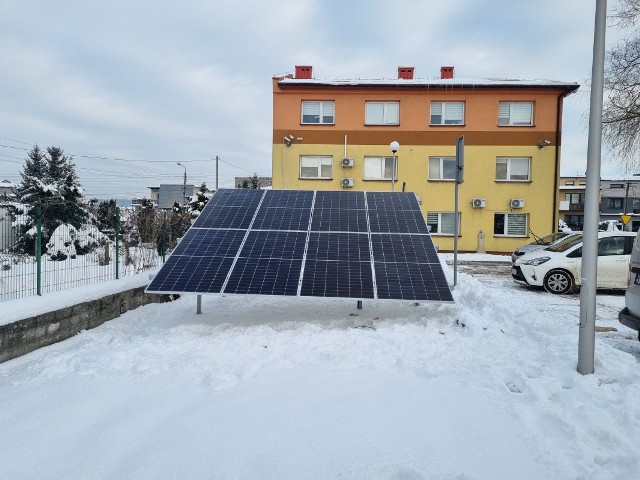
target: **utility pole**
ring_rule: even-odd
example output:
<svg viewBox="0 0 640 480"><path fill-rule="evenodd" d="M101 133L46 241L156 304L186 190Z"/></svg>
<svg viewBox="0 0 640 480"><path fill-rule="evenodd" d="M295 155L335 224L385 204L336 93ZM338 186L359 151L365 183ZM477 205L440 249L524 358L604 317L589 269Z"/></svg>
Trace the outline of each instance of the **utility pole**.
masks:
<svg viewBox="0 0 640 480"><path fill-rule="evenodd" d="M217 154L215 158L216 162L216 179L215 186L216 192L218 189L218 175L219 161L219 157Z"/></svg>
<svg viewBox="0 0 640 480"><path fill-rule="evenodd" d="M177 165L179 165L183 167L184 168L183 187L183 200L182 204L184 205L187 203L186 198L186 187L187 175L186 168L182 163L178 162L177 161Z"/></svg>

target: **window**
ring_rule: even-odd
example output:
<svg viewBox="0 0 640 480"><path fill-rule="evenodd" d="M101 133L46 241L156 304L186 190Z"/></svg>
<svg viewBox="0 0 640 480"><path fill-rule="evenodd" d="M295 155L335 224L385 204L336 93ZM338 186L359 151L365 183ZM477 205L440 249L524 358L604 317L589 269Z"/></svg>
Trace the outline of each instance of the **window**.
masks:
<svg viewBox="0 0 640 480"><path fill-rule="evenodd" d="M499 106L498 125L505 126L529 126L533 125L533 102L499 102Z"/></svg>
<svg viewBox="0 0 640 480"><path fill-rule="evenodd" d="M567 181L566 180L565 185L570 186L574 185L576 183L573 180L571 181Z"/></svg>
<svg viewBox="0 0 640 480"><path fill-rule="evenodd" d="M581 193L567 193L565 196L565 200L569 202L571 204L583 204L585 200L585 194Z"/></svg>
<svg viewBox="0 0 640 480"><path fill-rule="evenodd" d="M392 173L394 158L392 157L365 157L364 162L364 180L392 180ZM397 163L396 166L396 174L395 178L397 178Z"/></svg>
<svg viewBox="0 0 640 480"><path fill-rule="evenodd" d="M429 157L429 171L428 176L429 180L455 180L456 176L456 157Z"/></svg>
<svg viewBox="0 0 640 480"><path fill-rule="evenodd" d="M335 101L302 101L302 124L334 124Z"/></svg>
<svg viewBox="0 0 640 480"><path fill-rule="evenodd" d="M496 213L494 216L494 235L501 236L527 236L527 214Z"/></svg>
<svg viewBox="0 0 640 480"><path fill-rule="evenodd" d="M622 209L623 207L623 199L621 198L608 198L607 201L607 208L612 209Z"/></svg>
<svg viewBox="0 0 640 480"><path fill-rule="evenodd" d="M496 180L509 181L528 181L530 178L530 158L526 157L498 157L496 160Z"/></svg>
<svg viewBox="0 0 640 480"><path fill-rule="evenodd" d="M432 235L438 234L443 235L454 235L454 224L455 212L427 212L427 223L429 230ZM460 213L458 219L458 234L460 234Z"/></svg>
<svg viewBox="0 0 640 480"><path fill-rule="evenodd" d="M332 177L332 157L328 156L300 156L300 178L331 179Z"/></svg>
<svg viewBox="0 0 640 480"><path fill-rule="evenodd" d="M584 215L565 215L564 220L568 227L569 227L573 230L581 231L585 229L583 228L584 224Z"/></svg>
<svg viewBox="0 0 640 480"><path fill-rule="evenodd" d="M464 122L464 102L431 102L431 106L430 125L462 125Z"/></svg>
<svg viewBox="0 0 640 480"><path fill-rule="evenodd" d="M365 102L365 125L399 125L399 102Z"/></svg>
<svg viewBox="0 0 640 480"><path fill-rule="evenodd" d="M625 185L620 183L611 183L610 186L611 189L621 189L625 187Z"/></svg>

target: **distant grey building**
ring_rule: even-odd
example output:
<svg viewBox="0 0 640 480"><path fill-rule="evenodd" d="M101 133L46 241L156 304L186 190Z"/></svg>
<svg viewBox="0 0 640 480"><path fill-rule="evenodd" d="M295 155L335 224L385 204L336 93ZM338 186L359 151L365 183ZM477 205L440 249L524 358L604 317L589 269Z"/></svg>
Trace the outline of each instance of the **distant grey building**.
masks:
<svg viewBox="0 0 640 480"><path fill-rule="evenodd" d="M190 184L185 185L181 184L161 184L158 189L157 204L158 208L165 209L171 209L176 202L181 205L188 202L190 198L194 195L195 189L194 185ZM152 195L151 201L154 200Z"/></svg>

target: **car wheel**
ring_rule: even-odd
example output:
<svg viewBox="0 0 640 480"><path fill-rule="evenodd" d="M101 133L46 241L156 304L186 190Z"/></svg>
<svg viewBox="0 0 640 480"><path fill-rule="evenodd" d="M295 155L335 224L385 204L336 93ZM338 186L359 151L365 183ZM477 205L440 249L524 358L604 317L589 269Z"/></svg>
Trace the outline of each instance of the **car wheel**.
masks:
<svg viewBox="0 0 640 480"><path fill-rule="evenodd" d="M543 284L546 291L555 294L566 294L573 290L574 286L574 282L571 274L563 270L552 270L545 276Z"/></svg>

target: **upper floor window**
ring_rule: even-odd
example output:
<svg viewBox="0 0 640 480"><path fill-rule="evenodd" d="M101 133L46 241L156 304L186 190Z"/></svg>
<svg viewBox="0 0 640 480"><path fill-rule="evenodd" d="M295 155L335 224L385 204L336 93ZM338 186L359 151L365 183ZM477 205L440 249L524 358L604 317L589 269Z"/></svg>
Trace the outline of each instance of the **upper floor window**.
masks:
<svg viewBox="0 0 640 480"><path fill-rule="evenodd" d="M464 124L464 102L431 102L430 125L460 125Z"/></svg>
<svg viewBox="0 0 640 480"><path fill-rule="evenodd" d="M498 157L496 160L496 180L509 181L526 181L530 180L530 157Z"/></svg>
<svg viewBox="0 0 640 480"><path fill-rule="evenodd" d="M533 125L533 102L499 102L499 106L498 125L505 126L529 126Z"/></svg>
<svg viewBox="0 0 640 480"><path fill-rule="evenodd" d="M394 159L393 157L365 157L364 162L364 180L391 180L392 178ZM396 165L396 173L397 171L397 163ZM395 178L397 178L396 174Z"/></svg>
<svg viewBox="0 0 640 480"><path fill-rule="evenodd" d="M399 125L399 102L365 102L365 125Z"/></svg>
<svg viewBox="0 0 640 480"><path fill-rule="evenodd" d="M429 180L455 180L456 176L456 161L455 157L429 157L429 171L428 176Z"/></svg>
<svg viewBox="0 0 640 480"><path fill-rule="evenodd" d="M494 235L501 236L513 236L522 237L527 235L528 228L527 227L527 214L499 213L494 213Z"/></svg>
<svg viewBox="0 0 640 480"><path fill-rule="evenodd" d="M611 189L615 189L617 188L621 189L624 188L624 184L620 183L611 183L610 186Z"/></svg>
<svg viewBox="0 0 640 480"><path fill-rule="evenodd" d="M612 209L622 209L623 207L623 198L608 198L607 201L607 208Z"/></svg>
<svg viewBox="0 0 640 480"><path fill-rule="evenodd" d="M328 179L332 178L332 156L300 156L300 178Z"/></svg>
<svg viewBox="0 0 640 480"><path fill-rule="evenodd" d="M566 180L565 185L570 186L572 186L576 183L573 181L567 181Z"/></svg>
<svg viewBox="0 0 640 480"><path fill-rule="evenodd" d="M565 196L565 200L569 202L571 204L580 204L584 203L585 199L585 194L581 193L567 193Z"/></svg>
<svg viewBox="0 0 640 480"><path fill-rule="evenodd" d="M335 122L334 118L335 106L335 101L302 101L302 124L334 124Z"/></svg>
<svg viewBox="0 0 640 480"><path fill-rule="evenodd" d="M427 223L429 230L432 235L454 235L455 225L454 226L455 216L454 212L427 212ZM458 233L460 233L460 213L458 216Z"/></svg>

